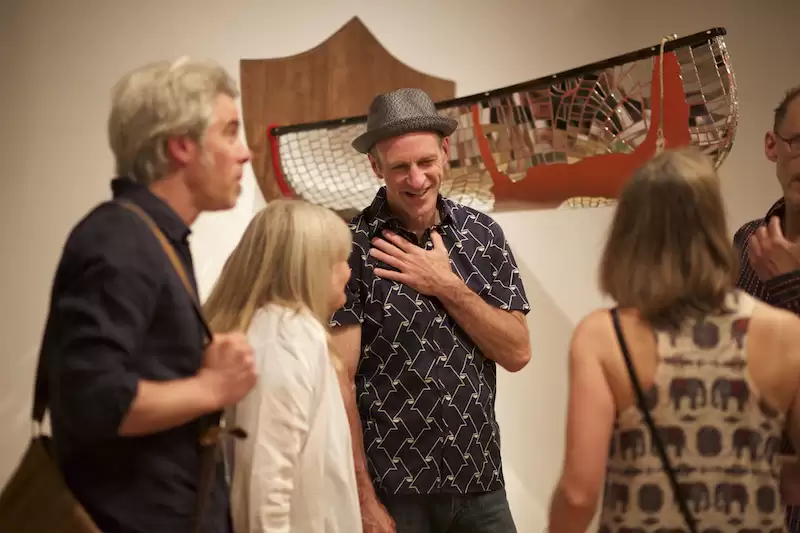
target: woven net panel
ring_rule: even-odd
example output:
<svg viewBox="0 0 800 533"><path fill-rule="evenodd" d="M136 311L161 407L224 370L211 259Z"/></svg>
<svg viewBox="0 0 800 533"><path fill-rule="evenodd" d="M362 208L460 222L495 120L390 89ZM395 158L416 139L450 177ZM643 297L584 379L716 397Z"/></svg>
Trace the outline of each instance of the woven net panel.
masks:
<svg viewBox="0 0 800 533"><path fill-rule="evenodd" d="M686 116L679 125L686 133L684 144L692 144L711 157L718 168L732 148L738 115L735 81L721 28L668 42L661 52L659 45L528 83L436 104L441 114L457 119L460 125L451 137L450 161L442 183L441 194L486 213L515 205L572 208L587 208L613 204L616 195L592 184L527 183L516 194L513 187L500 190L497 175L516 183L531 179L538 167L571 165L609 154L633 154L659 125L653 118L667 99L669 86L677 87L679 105L663 108L664 121ZM365 116L324 123L274 128L269 134L274 156L275 173L284 188L300 198L342 212L357 212L369 205L381 183L372 172L368 158L352 149L350 142L365 131ZM659 64L663 64L664 101L652 94L661 95L653 80L660 82Z"/></svg>

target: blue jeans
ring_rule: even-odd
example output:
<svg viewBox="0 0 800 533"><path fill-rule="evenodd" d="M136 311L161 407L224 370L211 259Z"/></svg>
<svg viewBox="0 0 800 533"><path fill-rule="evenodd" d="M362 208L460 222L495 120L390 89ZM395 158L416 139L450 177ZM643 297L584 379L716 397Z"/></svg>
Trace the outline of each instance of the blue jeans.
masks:
<svg viewBox="0 0 800 533"><path fill-rule="evenodd" d="M381 499L395 522L397 533L516 533L516 529L510 510L504 488L492 492L461 494L406 495L381 495Z"/></svg>

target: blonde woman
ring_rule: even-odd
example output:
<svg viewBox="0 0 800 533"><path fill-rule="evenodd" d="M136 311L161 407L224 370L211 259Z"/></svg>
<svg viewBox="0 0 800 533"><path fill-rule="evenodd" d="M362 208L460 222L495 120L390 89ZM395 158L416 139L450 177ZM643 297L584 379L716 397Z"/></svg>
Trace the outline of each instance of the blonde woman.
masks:
<svg viewBox="0 0 800 533"><path fill-rule="evenodd" d="M600 265L600 289L618 303L616 308L595 310L578 323L571 342L569 365L570 385L563 470L550 506L550 532L574 533L587 531L601 497L602 503L598 532L751 532L780 533L786 531L779 480L779 441L786 429L796 449L800 449L800 319L791 313L763 304L733 287L738 270L727 227L718 177L709 159L692 149L661 152L633 175L620 197Z"/></svg>
<svg viewBox="0 0 800 533"><path fill-rule="evenodd" d="M335 363L328 346L327 318L345 302L344 288L350 276L347 260L351 249L351 234L345 222L330 210L301 201L280 199L273 201L254 217L226 264L204 308L213 330L246 332L260 370L259 383L231 413L232 422L246 430L249 438L235 442L230 505L235 533L299 532L308 533L359 533L362 528L351 447L350 432Z"/></svg>

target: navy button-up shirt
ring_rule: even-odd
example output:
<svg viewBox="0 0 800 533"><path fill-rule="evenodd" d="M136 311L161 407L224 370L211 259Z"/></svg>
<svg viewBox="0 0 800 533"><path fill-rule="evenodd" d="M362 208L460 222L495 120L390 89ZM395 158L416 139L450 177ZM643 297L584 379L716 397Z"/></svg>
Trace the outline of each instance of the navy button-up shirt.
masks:
<svg viewBox="0 0 800 533"><path fill-rule="evenodd" d="M463 493L496 490L504 485L501 463L499 427L495 419L496 363L486 358L464 330L447 313L441 302L398 282L375 276L374 267L389 268L368 254L372 238L387 228L428 249L433 247L427 231L421 243L389 211L384 187L380 189L371 205L350 222L355 246L349 262L353 273L346 290L347 304L332 316L332 326L361 324L361 355L355 381L368 465L377 489L387 493ZM490 304L504 310L530 311L517 266L500 227L488 215L439 197L440 223L436 228L448 250L452 267L470 288Z"/></svg>
<svg viewBox="0 0 800 533"><path fill-rule="evenodd" d="M119 437L118 430L136 395L139 380L168 381L194 376L201 367L205 334L186 289L154 235L137 215L113 202L103 202L77 224L68 237L56 273L51 295L51 307L41 351L48 371L53 442L67 484L101 530L107 533L193 533L201 463L200 437L204 429L219 418L213 414L158 433L135 437ZM148 214L172 243L193 285L195 281L188 239L191 230L167 204L144 186L124 177L112 181L114 198L132 200ZM218 464L216 482L207 508L203 533L228 532L228 493L222 463Z"/></svg>

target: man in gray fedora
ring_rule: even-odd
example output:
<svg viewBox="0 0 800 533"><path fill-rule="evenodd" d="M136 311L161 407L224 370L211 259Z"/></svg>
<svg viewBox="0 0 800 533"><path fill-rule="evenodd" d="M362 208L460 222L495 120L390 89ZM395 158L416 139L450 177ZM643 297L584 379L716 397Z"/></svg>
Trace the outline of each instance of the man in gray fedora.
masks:
<svg viewBox="0 0 800 533"><path fill-rule="evenodd" d="M375 97L368 111L367 131L352 142L354 148L369 157L374 173L383 183L372 203L351 221L354 248L350 260L352 275L346 290L347 302L332 318L334 348L346 368L345 401L349 415L365 533L516 532L505 493L498 426L494 412L497 364L512 373L524 368L531 356L526 316L529 307L517 266L500 227L487 215L442 197L439 193L450 151L450 137L459 123L438 113L428 94L418 89L401 89Z"/></svg>

